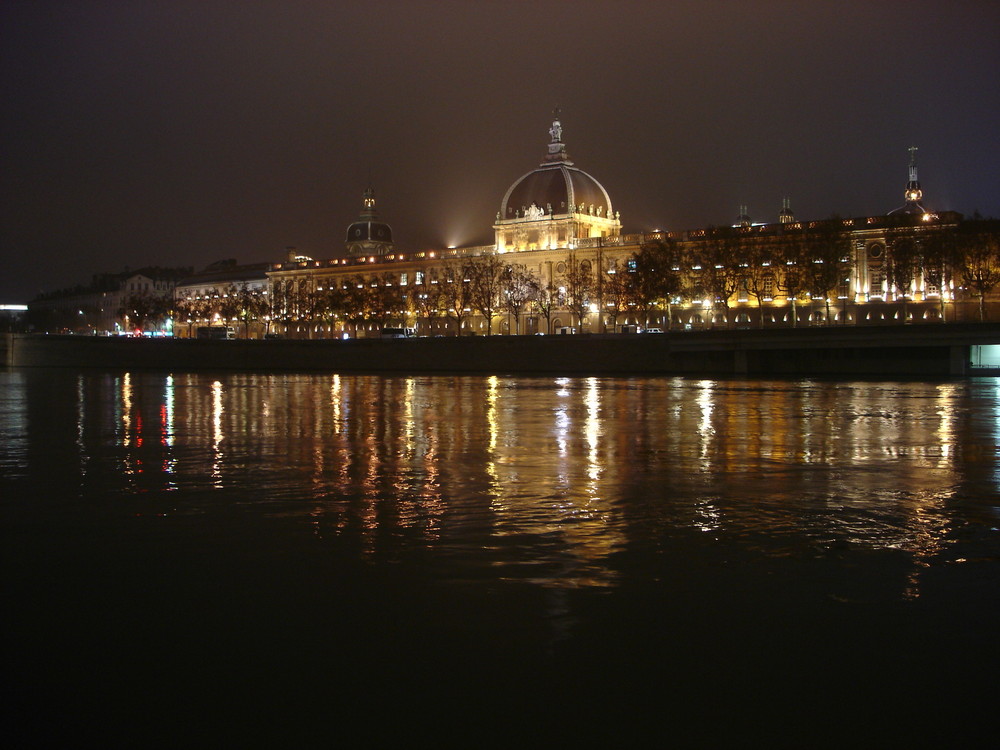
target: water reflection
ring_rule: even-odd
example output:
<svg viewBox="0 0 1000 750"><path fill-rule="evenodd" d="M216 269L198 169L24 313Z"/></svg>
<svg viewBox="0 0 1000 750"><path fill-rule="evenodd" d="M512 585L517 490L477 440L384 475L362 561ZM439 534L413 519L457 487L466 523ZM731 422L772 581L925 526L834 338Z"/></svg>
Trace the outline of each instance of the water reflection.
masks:
<svg viewBox="0 0 1000 750"><path fill-rule="evenodd" d="M997 439L1000 391L990 380L931 383L856 383L577 378L401 377L325 375L60 374L9 372L0 411L0 434L9 437L0 453L8 481L20 476L69 485L79 498L147 495L157 513L212 513L219 502L257 514L308 520L317 538L355 544L359 554L375 560L404 560L423 549L455 561L446 576L490 576L558 589L618 585L623 573L618 553L666 554L671 545L719 543L767 558L791 555L820 558L856 549L904 552L909 562L901 596L919 597L922 572L961 541L964 526L995 511L998 485Z"/></svg>

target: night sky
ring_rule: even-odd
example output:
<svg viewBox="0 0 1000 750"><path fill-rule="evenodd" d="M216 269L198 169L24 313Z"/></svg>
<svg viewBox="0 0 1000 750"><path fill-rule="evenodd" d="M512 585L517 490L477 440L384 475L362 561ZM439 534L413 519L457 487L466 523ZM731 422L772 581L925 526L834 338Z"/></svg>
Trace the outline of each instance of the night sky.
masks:
<svg viewBox="0 0 1000 750"><path fill-rule="evenodd" d="M774 221L786 196L799 219L881 214L902 204L910 145L916 145L925 206L1000 217L1000 4L993 0L674 2L485 2L183 1L5 0L0 6L2 105L2 202L0 302L23 302L42 292L89 281L94 273L153 265L204 265L226 257L244 263L281 260L287 245L320 259L339 253L369 179L401 251L492 242L492 223L508 185L542 161L554 106L559 105L570 158L606 187L627 233L731 223L744 203L755 220Z"/></svg>

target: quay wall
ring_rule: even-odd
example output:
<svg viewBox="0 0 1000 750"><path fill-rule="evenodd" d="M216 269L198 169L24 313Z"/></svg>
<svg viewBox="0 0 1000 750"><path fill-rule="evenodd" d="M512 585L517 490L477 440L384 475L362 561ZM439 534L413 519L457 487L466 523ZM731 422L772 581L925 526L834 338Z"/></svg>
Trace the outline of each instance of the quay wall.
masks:
<svg viewBox="0 0 1000 750"><path fill-rule="evenodd" d="M12 367L84 367L118 369L365 372L525 374L560 373L568 374L795 375L943 376L968 374L970 346L1000 343L1000 324L941 324L937 326L834 328L592 335L330 340L207 340L5 334L1 347L5 364Z"/></svg>

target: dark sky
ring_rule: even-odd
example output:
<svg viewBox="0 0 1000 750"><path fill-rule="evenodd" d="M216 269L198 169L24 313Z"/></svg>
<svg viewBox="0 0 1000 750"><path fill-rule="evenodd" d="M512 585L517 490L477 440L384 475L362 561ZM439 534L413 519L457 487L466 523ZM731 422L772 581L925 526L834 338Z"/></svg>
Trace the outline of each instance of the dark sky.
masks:
<svg viewBox="0 0 1000 750"><path fill-rule="evenodd" d="M902 204L909 145L916 145L926 206L1000 217L1000 4L992 0L673 2L546 1L387 2L180 0L5 0L0 6L0 80L2 84L2 201L0 302L22 302L38 293L89 281L93 273L154 264L202 266L228 256L243 262L277 261L291 244L319 259L337 254L371 175L381 211L402 250L491 242L491 224L509 183L536 166L545 152L552 109L559 104L570 157L606 187L628 233L658 228L681 229L732 222L742 202L755 220L774 221L786 195L799 218L880 214Z"/></svg>

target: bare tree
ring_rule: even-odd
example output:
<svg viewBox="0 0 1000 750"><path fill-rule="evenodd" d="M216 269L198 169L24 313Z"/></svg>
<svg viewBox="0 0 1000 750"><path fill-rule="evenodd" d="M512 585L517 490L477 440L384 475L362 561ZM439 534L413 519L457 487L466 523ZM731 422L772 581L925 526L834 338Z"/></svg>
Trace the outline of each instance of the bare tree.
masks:
<svg viewBox="0 0 1000 750"><path fill-rule="evenodd" d="M595 291L595 278L590 261L578 259L575 252L571 252L565 263L565 271L563 275L566 291L566 306L577 316L579 332L583 332L585 317L592 304L592 297Z"/></svg>
<svg viewBox="0 0 1000 750"><path fill-rule="evenodd" d="M440 282L440 275L437 269L429 269L421 279L422 283L415 284L411 293L413 308L416 315L425 319L429 330L432 320L442 313L442 298Z"/></svg>
<svg viewBox="0 0 1000 750"><path fill-rule="evenodd" d="M441 308L446 319L453 320L455 324L456 335L461 335L463 323L471 314L472 306L471 283L467 278L462 267L455 263L448 262L441 268L440 291Z"/></svg>
<svg viewBox="0 0 1000 750"><path fill-rule="evenodd" d="M164 295L152 294L147 291L142 291L130 295L123 300L122 305L118 312L120 316L126 319L132 329L139 331L145 330L147 325L162 325L169 315L172 305L172 300Z"/></svg>
<svg viewBox="0 0 1000 750"><path fill-rule="evenodd" d="M925 285L929 284L938 290L941 322L946 322L946 290L954 275L954 270L960 263L960 244L953 228L938 228L921 240L922 268Z"/></svg>
<svg viewBox="0 0 1000 750"><path fill-rule="evenodd" d="M632 302L643 315L643 324L649 326L649 312L656 306L662 304L667 313L668 327L672 325L672 307L674 300L682 291L682 277L680 271L680 258L676 244L672 239L652 241L641 246L638 253L633 254L629 263L629 292Z"/></svg>
<svg viewBox="0 0 1000 750"><path fill-rule="evenodd" d="M803 252L804 272L809 292L814 298L818 296L824 299L826 320L830 321L830 297L845 279L850 264L850 239L848 233L844 231L842 219L834 217L823 223L803 237Z"/></svg>
<svg viewBox="0 0 1000 750"><path fill-rule="evenodd" d="M964 287L970 289L979 301L980 321L986 321L985 297L1000 283L1000 234L997 230L1000 223L994 220L964 222L959 228L960 265L959 269Z"/></svg>
<svg viewBox="0 0 1000 750"><path fill-rule="evenodd" d="M917 240L911 235L893 237L887 244L887 249L885 263L887 281L890 288L895 290L896 298L902 300L903 323L907 321L907 301L911 296L913 281L920 268L921 260Z"/></svg>
<svg viewBox="0 0 1000 750"><path fill-rule="evenodd" d="M175 308L178 319L183 319L187 325L189 338L191 337L193 328L195 324L204 320L209 315L209 304L207 300L187 296L176 301Z"/></svg>
<svg viewBox="0 0 1000 750"><path fill-rule="evenodd" d="M763 328L765 320L764 311L764 303L774 298L776 284L775 268L778 255L774 242L759 240L747 243L743 259L744 265L744 280L748 294L754 297L758 305L759 319L759 327Z"/></svg>
<svg viewBox="0 0 1000 750"><path fill-rule="evenodd" d="M254 298L252 302L254 309L254 314L257 320L263 321L263 334L266 336L270 333L274 318L274 296L273 291L261 290Z"/></svg>
<svg viewBox="0 0 1000 750"><path fill-rule="evenodd" d="M797 302L808 293L810 284L806 266L808 259L805 253L805 247L801 237L793 237L780 244L778 256L780 271L776 280L778 288L784 295L791 305L793 327L797 326Z"/></svg>
<svg viewBox="0 0 1000 750"><path fill-rule="evenodd" d="M521 313L527 304L539 297L540 283L535 274L522 264L514 263L507 265L502 275L501 307L514 318L513 335L520 334L520 321Z"/></svg>
<svg viewBox="0 0 1000 750"><path fill-rule="evenodd" d="M730 227L717 227L706 230L706 238L697 244L702 261L701 284L713 304L722 304L726 326L730 323L729 307L731 298L739 289L745 273L740 260L744 243L735 229Z"/></svg>
<svg viewBox="0 0 1000 750"><path fill-rule="evenodd" d="M470 287L470 300L472 307L481 313L486 321L487 329L487 336L492 335L492 322L497 310L501 308L502 298L505 282L504 276L507 265L496 255L488 255L471 259L464 264L463 269L465 278L469 279Z"/></svg>
<svg viewBox="0 0 1000 750"><path fill-rule="evenodd" d="M612 330L616 330L619 316L627 312L631 298L630 291L630 279L626 264L621 264L616 260L612 260L609 266L602 270L603 280L602 284L607 313L610 319Z"/></svg>
<svg viewBox="0 0 1000 750"><path fill-rule="evenodd" d="M232 308L236 319L243 325L243 338L249 338L249 327L251 322L258 319L258 314L259 307L256 303L256 299L259 295L258 291L251 288L248 283L244 282L238 285L230 285L226 292L233 303Z"/></svg>
<svg viewBox="0 0 1000 750"><path fill-rule="evenodd" d="M558 286L550 279L547 283L541 284L538 291L538 295L534 303L540 314L546 321L546 333L551 333L551 329L553 313L565 305L565 293L564 289Z"/></svg>
<svg viewBox="0 0 1000 750"><path fill-rule="evenodd" d="M272 285L269 297L270 316L272 322L278 322L282 325L283 331L287 331L287 327L289 318L288 313L288 286L280 281Z"/></svg>
<svg viewBox="0 0 1000 750"><path fill-rule="evenodd" d="M343 314L353 327L355 338L368 315L371 305L370 287L363 275L355 275L341 284Z"/></svg>

